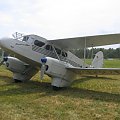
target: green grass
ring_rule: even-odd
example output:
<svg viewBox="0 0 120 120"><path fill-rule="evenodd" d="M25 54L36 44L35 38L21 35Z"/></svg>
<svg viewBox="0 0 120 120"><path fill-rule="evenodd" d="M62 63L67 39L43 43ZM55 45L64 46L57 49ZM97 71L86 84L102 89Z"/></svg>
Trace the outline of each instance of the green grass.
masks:
<svg viewBox="0 0 120 120"><path fill-rule="evenodd" d="M32 80L26 83L13 83L12 78L12 73L8 71L2 66L0 68L0 120L120 120L120 75L115 76L109 75L111 76L100 76L97 78L93 76L89 77L83 77L79 80L77 80L68 88L57 92L52 90L50 85L51 79L46 76L43 82L40 82L39 77L39 73L35 76L32 79ZM116 67L120 68L120 60L114 60L112 61L105 61L106 65L105 67Z"/></svg>

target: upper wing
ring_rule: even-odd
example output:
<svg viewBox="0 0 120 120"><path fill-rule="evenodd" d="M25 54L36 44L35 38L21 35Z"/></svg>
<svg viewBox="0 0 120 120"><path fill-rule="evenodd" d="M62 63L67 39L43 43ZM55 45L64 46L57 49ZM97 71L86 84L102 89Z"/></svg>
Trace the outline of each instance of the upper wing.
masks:
<svg viewBox="0 0 120 120"><path fill-rule="evenodd" d="M72 68L67 68L67 69L80 75L120 75L120 68L84 68L74 67Z"/></svg>
<svg viewBox="0 0 120 120"><path fill-rule="evenodd" d="M49 42L64 49L68 50L72 49L85 48L85 43L86 45L86 47L102 46L104 45L119 44L120 42L120 34L108 34L106 35L89 36L82 37L70 38L63 39L51 40L47 41Z"/></svg>

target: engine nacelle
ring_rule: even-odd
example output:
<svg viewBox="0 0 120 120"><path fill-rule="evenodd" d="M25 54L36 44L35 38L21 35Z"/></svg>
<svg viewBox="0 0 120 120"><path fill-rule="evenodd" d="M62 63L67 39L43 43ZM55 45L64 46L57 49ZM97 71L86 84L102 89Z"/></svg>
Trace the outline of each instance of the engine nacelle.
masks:
<svg viewBox="0 0 120 120"><path fill-rule="evenodd" d="M14 57L8 57L3 59L6 59L4 63L6 67L6 69L7 69L13 72L18 73L22 73L25 69L25 63Z"/></svg>
<svg viewBox="0 0 120 120"><path fill-rule="evenodd" d="M59 87L64 87L69 86L74 78L74 73L71 73L71 71L69 71L65 68L68 66L70 66L70 64L66 63L66 62L55 59L50 57L46 57L46 58L42 60L46 60L42 62L45 63L46 67L46 69L45 73L52 77L53 78L52 81L52 86Z"/></svg>
<svg viewBox="0 0 120 120"><path fill-rule="evenodd" d="M25 63L14 57L7 57L5 58L4 59L4 64L8 70L11 70L9 71L13 72L13 79L16 81L14 82L26 81L30 80L32 77L33 76L38 72L38 69L35 68Z"/></svg>
<svg viewBox="0 0 120 120"><path fill-rule="evenodd" d="M62 77L63 79L66 73L65 64L65 62L49 57L46 57L47 61L45 65L46 65L46 72L45 73L51 76L58 77Z"/></svg>

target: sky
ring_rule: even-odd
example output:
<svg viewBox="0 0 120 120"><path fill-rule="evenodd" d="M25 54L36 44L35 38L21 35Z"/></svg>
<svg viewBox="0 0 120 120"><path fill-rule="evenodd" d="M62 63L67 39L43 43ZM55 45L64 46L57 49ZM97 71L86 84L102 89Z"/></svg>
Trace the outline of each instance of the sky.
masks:
<svg viewBox="0 0 120 120"><path fill-rule="evenodd" d="M120 0L0 0L0 37L11 36L13 33L18 32L25 34L35 34L43 37L47 39L54 39L67 38L84 36L88 36L102 34L107 34L120 33ZM120 47L120 43L119 45L109 46L107 47L114 47L112 48Z"/></svg>

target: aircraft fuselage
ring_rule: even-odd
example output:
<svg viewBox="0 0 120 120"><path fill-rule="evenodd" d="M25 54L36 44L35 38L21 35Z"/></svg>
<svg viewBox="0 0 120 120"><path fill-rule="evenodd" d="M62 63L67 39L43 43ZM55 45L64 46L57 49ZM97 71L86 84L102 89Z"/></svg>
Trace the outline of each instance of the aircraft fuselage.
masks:
<svg viewBox="0 0 120 120"><path fill-rule="evenodd" d="M41 58L46 57L51 57L57 59L58 59L65 62L70 64L75 67L82 67L84 66L84 62L73 54L71 52L63 50L57 46L55 46L49 43L46 39L36 35L28 35L26 36L25 36L21 39L5 38L1 40L0 41L0 45L3 49L11 54L12 54L16 55L14 56L28 64L30 64L36 66L36 67L41 66Z"/></svg>

